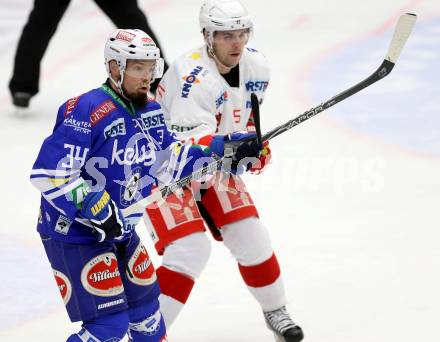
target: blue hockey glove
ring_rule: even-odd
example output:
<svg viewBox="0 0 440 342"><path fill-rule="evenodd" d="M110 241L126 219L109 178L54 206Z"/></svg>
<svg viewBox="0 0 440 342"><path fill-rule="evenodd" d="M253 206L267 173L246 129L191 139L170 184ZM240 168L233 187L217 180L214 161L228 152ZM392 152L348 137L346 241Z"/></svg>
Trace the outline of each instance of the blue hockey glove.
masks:
<svg viewBox="0 0 440 342"><path fill-rule="evenodd" d="M91 192L86 195L82 203L81 214L91 222L94 228L94 232L97 236L99 241L109 240L114 238L121 239L126 230L125 223L122 213L106 191L103 190L98 192Z"/></svg>
<svg viewBox="0 0 440 342"><path fill-rule="evenodd" d="M231 157L232 159L230 163L230 169L233 174L240 174L252 167L252 162L251 160L247 163L240 165L240 161L244 158L258 158L260 155L260 147L256 141L256 135L252 133L242 133L237 132L224 136L218 135L213 138L210 145L210 151L220 157L224 156L226 151L228 155L232 153Z"/></svg>

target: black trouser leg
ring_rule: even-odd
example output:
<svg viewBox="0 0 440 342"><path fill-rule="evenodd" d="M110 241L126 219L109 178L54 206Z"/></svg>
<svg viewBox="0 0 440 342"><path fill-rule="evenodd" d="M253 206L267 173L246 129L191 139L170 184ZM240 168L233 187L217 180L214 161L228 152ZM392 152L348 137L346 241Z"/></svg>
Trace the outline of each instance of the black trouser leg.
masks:
<svg viewBox="0 0 440 342"><path fill-rule="evenodd" d="M40 64L51 38L55 32L58 24L68 6L70 0L35 0L34 5L27 22L23 29L18 45L15 57L13 73L9 86L11 93L20 92L26 92L33 95L37 93L39 89Z"/></svg>

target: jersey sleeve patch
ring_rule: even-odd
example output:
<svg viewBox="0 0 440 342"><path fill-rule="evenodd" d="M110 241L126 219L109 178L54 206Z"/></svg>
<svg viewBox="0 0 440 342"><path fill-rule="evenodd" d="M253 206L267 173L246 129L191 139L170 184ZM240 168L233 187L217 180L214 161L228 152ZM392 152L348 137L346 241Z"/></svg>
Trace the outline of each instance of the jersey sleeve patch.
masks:
<svg viewBox="0 0 440 342"><path fill-rule="evenodd" d="M191 74L182 76L183 83L182 87L181 96L183 98L188 98L188 96L190 92L193 85L201 83L200 82L200 78L197 77L202 71L205 68L201 66L197 66L189 73Z"/></svg>
<svg viewBox="0 0 440 342"><path fill-rule="evenodd" d="M117 109L116 108L116 107L112 100L107 100L100 104L98 108L93 111L90 116L90 120L91 126L94 126L110 113Z"/></svg>
<svg viewBox="0 0 440 342"><path fill-rule="evenodd" d="M78 96L73 98L72 98L67 101L65 106L64 117L67 118L75 109L78 103L80 96Z"/></svg>

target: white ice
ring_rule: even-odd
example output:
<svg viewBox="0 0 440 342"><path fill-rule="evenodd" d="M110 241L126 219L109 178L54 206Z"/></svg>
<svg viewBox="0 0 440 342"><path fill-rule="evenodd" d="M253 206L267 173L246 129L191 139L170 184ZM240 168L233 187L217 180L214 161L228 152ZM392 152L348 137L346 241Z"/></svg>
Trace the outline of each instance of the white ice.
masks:
<svg viewBox="0 0 440 342"><path fill-rule="evenodd" d="M260 176L246 176L246 180L263 220L270 230L273 244L282 268L292 316L303 327L308 342L440 341L440 233L438 208L440 203L440 159L393 145L347 128L334 118L343 107L335 106L326 112L273 140L271 144L274 155L272 167ZM18 38L32 4L32 0L0 0L0 146L1 150L0 249L0 341L63 341L80 326L69 322L35 227L40 195L30 184L28 176L42 141L51 132L58 106L67 99L98 86L106 78L102 53L104 40L113 26L91 0L72 1L47 51L42 64L41 91L32 101L30 113L22 117L14 113L7 88ZM437 0L333 1L243 0L254 17L255 33L251 45L266 53L272 68L272 79L262 111L264 132L318 104L311 101L310 84L314 66L354 41L361 42L372 37L379 38L374 53L381 57L374 64L366 63L364 54L349 62L357 65L357 72L345 78L357 83L377 67L385 53L390 39L390 29L404 11L418 13L420 22L440 17L440 4ZM222 245L213 241L213 254L186 307L169 333L169 340L179 342L274 341L266 328L259 308L242 283L236 264ZM141 4L159 37L169 61L201 41L197 19L200 0L142 0ZM398 66L388 78L347 100L355 107L357 99L368 96L372 111L380 111L393 78L398 78L403 91L414 78L425 92L432 91L432 85L417 77L417 63L430 54L430 48L417 52L417 42L407 49L414 64ZM157 266L161 262L155 253L144 226L137 227ZM403 96L394 105L396 115L404 112L412 100L410 96ZM322 84L331 96L344 89L334 89L327 79ZM334 79L344 76L345 65L335 65ZM431 115L439 115L439 94L433 92L432 97L437 104ZM440 40L433 40L432 50L438 51ZM438 66L432 72L439 78L440 70Z"/></svg>

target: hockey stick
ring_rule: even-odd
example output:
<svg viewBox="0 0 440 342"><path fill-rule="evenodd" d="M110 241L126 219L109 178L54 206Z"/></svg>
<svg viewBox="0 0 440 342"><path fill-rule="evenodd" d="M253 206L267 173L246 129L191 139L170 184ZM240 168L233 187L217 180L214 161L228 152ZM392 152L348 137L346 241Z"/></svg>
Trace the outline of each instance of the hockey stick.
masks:
<svg viewBox="0 0 440 342"><path fill-rule="evenodd" d="M263 141L261 133L260 116L259 105L259 101L257 96L255 93L251 93L251 105L253 118L255 126L256 134L256 140L261 150L262 148L263 150Z"/></svg>
<svg viewBox="0 0 440 342"><path fill-rule="evenodd" d="M382 79L391 72L409 36L417 19L417 15L410 13L406 13L400 17L396 26L394 34L385 58L377 70L367 78L350 88L344 91L328 100L281 125L264 134L263 141L269 140L278 135L294 127L347 98L355 94L361 90Z"/></svg>
<svg viewBox="0 0 440 342"><path fill-rule="evenodd" d="M406 13L400 17L396 26L395 31L385 58L377 70L367 78L357 84L315 107L279 126L273 129L262 136L262 141L267 141L294 127L360 91L387 76L392 70L412 30L417 18L416 14ZM126 216L134 212L134 206L139 207L139 205L143 206L158 201L179 189L189 184L193 180L197 180L201 179L206 175L214 172L218 170L226 158L231 158L232 154L228 154L187 176L182 178L176 182L162 188L142 200L123 210L124 215ZM251 96L251 104L255 102L255 98L253 102ZM254 114L258 111L253 109Z"/></svg>

